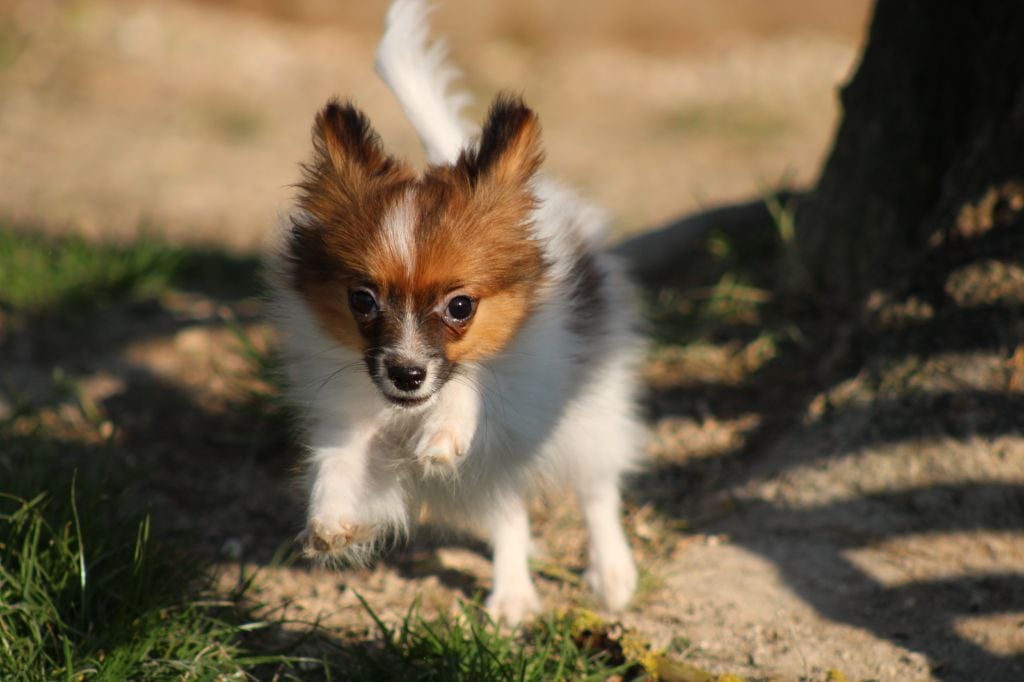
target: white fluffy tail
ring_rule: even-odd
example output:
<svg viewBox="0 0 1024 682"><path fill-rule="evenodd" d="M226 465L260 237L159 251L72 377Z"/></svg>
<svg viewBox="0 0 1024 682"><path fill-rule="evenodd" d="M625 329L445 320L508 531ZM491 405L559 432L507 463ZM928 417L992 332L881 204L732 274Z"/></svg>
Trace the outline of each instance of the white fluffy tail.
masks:
<svg viewBox="0 0 1024 682"><path fill-rule="evenodd" d="M465 93L446 94L447 86L459 73L446 62L447 48L443 40L428 44L428 10L423 0L395 0L388 13L385 32L378 47L376 59L376 71L393 92L419 136L431 163L450 163L455 161L470 135L472 128L461 119L459 112L470 99Z"/></svg>

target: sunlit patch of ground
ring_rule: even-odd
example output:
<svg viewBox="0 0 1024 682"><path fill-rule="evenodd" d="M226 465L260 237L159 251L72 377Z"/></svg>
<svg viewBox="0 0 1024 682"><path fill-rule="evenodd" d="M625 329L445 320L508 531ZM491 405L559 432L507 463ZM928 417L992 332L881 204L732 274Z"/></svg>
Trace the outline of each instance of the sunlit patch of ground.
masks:
<svg viewBox="0 0 1024 682"><path fill-rule="evenodd" d="M291 195L299 162L308 156L308 132L315 112L332 95L354 98L397 152L422 159L414 137L388 92L372 72L373 50L383 22L383 7L354 2L289 4L291 12L266 12L285 3L87 0L71 3L20 0L0 12L0 159L0 214L49 228L127 237L146 227L184 239L250 249L266 242ZM784 2L765 12L759 4L732 0L712 11L703 3L652 2L647 9L611 2L524 6L453 0L442 4L434 23L450 38L469 87L479 99L468 114L478 118L498 89L520 91L542 116L550 172L582 188L612 212L620 229L639 230L708 204L756 195L782 182L810 183L827 148L836 115L835 90L851 68L866 12L867 2Z"/></svg>

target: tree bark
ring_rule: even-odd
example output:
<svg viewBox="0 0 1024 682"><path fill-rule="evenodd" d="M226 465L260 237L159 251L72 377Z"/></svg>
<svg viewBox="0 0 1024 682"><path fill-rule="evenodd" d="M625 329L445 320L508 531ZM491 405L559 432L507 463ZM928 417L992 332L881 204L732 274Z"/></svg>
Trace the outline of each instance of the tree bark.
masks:
<svg viewBox="0 0 1024 682"><path fill-rule="evenodd" d="M854 298L905 270L926 248L936 232L953 227L961 210L992 188L1024 177L1024 3L1020 0L877 0L861 62L851 81L840 91L844 115L816 188L801 202L795 217L796 245L814 290L845 300Z"/></svg>

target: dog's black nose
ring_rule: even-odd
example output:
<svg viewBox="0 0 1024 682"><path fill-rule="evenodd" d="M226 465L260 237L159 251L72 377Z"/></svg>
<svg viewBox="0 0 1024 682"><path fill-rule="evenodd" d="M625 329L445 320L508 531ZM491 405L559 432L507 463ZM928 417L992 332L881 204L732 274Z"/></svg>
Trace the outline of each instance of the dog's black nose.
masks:
<svg viewBox="0 0 1024 682"><path fill-rule="evenodd" d="M400 390L409 392L414 391L422 385L426 376L426 372L424 368L412 366L407 366L389 365L387 368L387 374L394 386Z"/></svg>

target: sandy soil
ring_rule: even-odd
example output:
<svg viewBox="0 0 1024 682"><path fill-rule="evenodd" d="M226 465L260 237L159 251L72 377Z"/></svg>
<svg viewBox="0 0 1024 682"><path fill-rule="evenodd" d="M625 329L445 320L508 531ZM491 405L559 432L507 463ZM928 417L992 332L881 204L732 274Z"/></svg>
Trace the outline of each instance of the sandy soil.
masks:
<svg viewBox="0 0 1024 682"><path fill-rule="evenodd" d="M877 297L856 323L804 319L777 344L755 334L724 332L713 344L662 344L645 367L651 428L650 467L630 485L627 525L644 574L637 602L621 619L658 645L708 670L779 680L825 679L832 669L852 680L1024 680L1024 438L1021 268L1002 255L956 269L940 280L954 304L943 309L907 293ZM304 155L311 115L330 93L353 93L393 146L415 157L415 139L369 68L379 18L367 8L308 0L283 13L271 2L23 2L4 5L0 75L0 215L41 228L128 238L144 226L183 241L212 243L245 254L267 240ZM604 1L564 40L560 27L577 15L534 1L518 11L461 0L448 3L437 15L474 92L484 96L503 86L522 90L542 115L552 171L582 187L617 215L622 232L641 229L713 203L750 198L782 180L810 182L825 152L836 114L834 92L855 59L865 3L774 2L772 13L751 2L648 4L631 17ZM167 296L155 307L111 310L101 328L41 348L33 336L7 338L3 352L24 386L47 382L55 357L117 428L119 451L146 476L139 487L169 529L219 555L226 590L240 574L257 571L256 596L289 615L353 632L370 627L356 592L388 619L403 614L415 596L439 611L489 586L488 550L472 532L424 533L371 569L332 572L295 562L272 563L300 526L302 510L285 483L295 459L276 415L237 406L251 383L224 316L241 320L257 339L264 338L257 302L206 292ZM586 557L576 510L553 495L535 502L538 585L547 608L591 603L580 579Z"/></svg>

